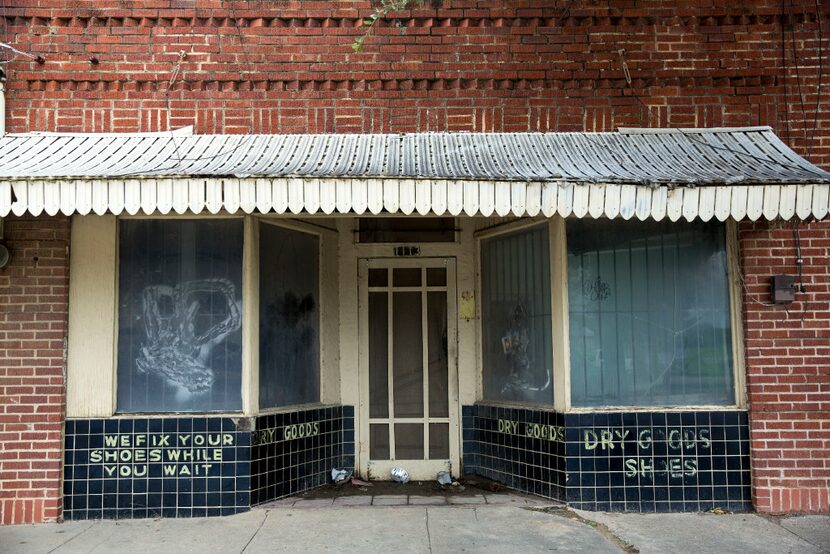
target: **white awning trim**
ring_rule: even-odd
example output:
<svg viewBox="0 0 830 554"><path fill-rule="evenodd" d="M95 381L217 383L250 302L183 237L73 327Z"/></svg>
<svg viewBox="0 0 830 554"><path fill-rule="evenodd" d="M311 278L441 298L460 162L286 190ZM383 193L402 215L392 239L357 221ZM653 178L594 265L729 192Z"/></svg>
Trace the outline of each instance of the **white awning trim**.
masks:
<svg viewBox="0 0 830 554"><path fill-rule="evenodd" d="M0 180L0 218L8 215L137 214L266 213L289 214L391 214L493 216L524 216L601 217L646 220L756 220L825 218L830 210L830 185L825 183L805 184L721 185L668 188L633 184L426 179L171 177L166 178L52 179Z"/></svg>

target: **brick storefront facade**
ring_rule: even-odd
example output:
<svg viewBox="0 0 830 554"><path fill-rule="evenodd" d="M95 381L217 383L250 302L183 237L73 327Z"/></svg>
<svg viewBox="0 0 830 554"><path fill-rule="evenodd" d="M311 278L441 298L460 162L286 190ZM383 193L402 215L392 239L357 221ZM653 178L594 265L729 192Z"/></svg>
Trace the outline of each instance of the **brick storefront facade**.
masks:
<svg viewBox="0 0 830 554"><path fill-rule="evenodd" d="M0 40L45 58L43 65L9 53L6 131L147 132L193 125L195 133L389 133L422 131L517 132L609 131L621 127L705 127L769 125L789 145L819 167L830 169L830 95L820 89L830 90L830 3L792 0L783 7L778 0L744 2L640 0L512 1L441 0L382 20L360 54L350 48L371 3L322 0L279 2L188 0L110 1L7 0L0 10ZM799 224L805 291L792 306L769 306L769 276L780 273L797 274L794 226L741 223L740 242L744 293L744 323L755 507L764 512L827 512L830 479L830 223ZM6 218L5 239L15 253L12 265L0 274L0 519L5 523L52 521L60 519L61 473L69 229L68 217Z"/></svg>

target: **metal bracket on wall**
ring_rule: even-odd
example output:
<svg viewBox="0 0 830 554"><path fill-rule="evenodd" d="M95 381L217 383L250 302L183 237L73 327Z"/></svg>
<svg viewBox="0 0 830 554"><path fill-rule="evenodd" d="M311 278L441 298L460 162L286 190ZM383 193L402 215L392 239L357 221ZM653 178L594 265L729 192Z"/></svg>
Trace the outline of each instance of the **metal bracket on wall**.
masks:
<svg viewBox="0 0 830 554"><path fill-rule="evenodd" d="M11 254L7 246L3 245L4 231L4 219L0 217L0 270L5 268L9 263L11 258Z"/></svg>

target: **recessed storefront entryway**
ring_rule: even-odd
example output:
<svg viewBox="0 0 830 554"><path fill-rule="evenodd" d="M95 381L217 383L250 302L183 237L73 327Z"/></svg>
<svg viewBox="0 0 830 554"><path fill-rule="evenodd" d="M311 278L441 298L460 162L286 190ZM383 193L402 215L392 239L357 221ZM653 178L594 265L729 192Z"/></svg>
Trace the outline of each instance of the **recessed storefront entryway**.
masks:
<svg viewBox="0 0 830 554"><path fill-rule="evenodd" d="M413 479L434 479L438 471L459 471L459 449L455 296L455 260L450 258L434 259L363 259L359 267L360 404L358 412L360 435L368 439L361 442L357 465L362 476L379 480L389 479L391 469L396 466L404 468Z"/></svg>

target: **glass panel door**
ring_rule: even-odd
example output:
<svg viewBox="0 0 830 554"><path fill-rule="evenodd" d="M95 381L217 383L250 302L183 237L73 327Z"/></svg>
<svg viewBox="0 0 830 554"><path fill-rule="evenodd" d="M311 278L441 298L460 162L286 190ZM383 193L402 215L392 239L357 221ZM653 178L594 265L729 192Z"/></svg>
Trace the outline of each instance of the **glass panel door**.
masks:
<svg viewBox="0 0 830 554"><path fill-rule="evenodd" d="M438 471L459 468L457 379L455 359L456 342L455 323L454 259L420 259L416 260L361 260L360 291L360 332L361 388L359 465L363 475L373 479L390 479L389 472L393 466L404 467L414 479L433 479Z"/></svg>

